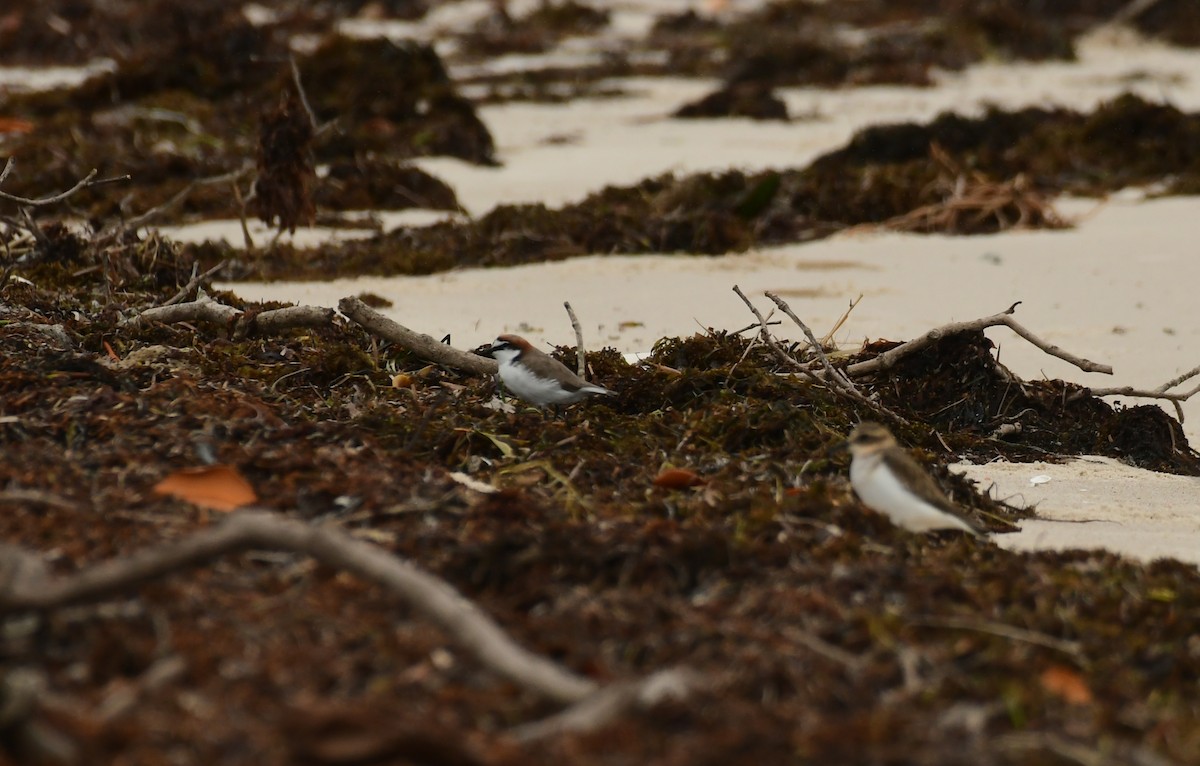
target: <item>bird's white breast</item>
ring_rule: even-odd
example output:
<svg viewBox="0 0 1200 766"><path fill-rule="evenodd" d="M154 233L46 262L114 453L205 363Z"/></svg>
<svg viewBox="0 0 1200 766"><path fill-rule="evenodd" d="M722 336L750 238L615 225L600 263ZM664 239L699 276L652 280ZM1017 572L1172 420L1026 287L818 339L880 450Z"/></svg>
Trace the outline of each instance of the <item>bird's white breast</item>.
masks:
<svg viewBox="0 0 1200 766"><path fill-rule="evenodd" d="M575 402L587 396L585 390L570 391L562 387L558 381L533 374L526 366L515 361L506 361L499 365L498 374L505 387L518 397L540 406L551 404L563 404Z"/></svg>
<svg viewBox="0 0 1200 766"><path fill-rule="evenodd" d="M970 529L963 521L931 504L909 490L897 477L883 460L880 453L872 455L856 456L851 463L850 474L852 486L862 501L871 508L888 516L894 524L911 531L918 532L940 529Z"/></svg>

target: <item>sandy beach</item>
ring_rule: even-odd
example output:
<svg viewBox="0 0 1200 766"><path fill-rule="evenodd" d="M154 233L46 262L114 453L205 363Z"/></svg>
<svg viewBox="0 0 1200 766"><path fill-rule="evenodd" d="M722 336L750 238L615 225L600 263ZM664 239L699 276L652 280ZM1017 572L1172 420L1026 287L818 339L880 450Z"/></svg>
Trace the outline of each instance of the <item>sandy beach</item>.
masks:
<svg viewBox="0 0 1200 766"><path fill-rule="evenodd" d="M1200 392L1200 226L1200 6L1191 1L1086 4L836 3L813 0L417 0L357 3L145 4L24 0L0 13L0 439L0 586L2 763L456 763L498 766L645 764L1192 764L1199 749L1200 477L1145 470L1200 472L1200 401L1163 401ZM913 533L886 477L874 486L834 448L860 418L883 420L986 534ZM466 351L515 332L541 350L577 343L567 301L589 352L582 375L618 394L548 409L511 366L497 386L481 359L411 342L374 312ZM932 343L854 366L849 387L790 376L812 347L784 351L752 338L765 326L779 340L828 335L835 365L923 335ZM849 451L861 462L871 429Z"/></svg>
<svg viewBox="0 0 1200 766"><path fill-rule="evenodd" d="M1044 340L1114 369L1112 376L1082 371L1035 348L1004 328L988 330L1002 362L1024 378L1060 378L1089 386L1152 389L1200 363L1200 317L1193 308L1200 277L1193 222L1200 214L1200 198L1154 198L1145 190L1127 190L1105 201L1059 199L1058 210L1078 224L1066 231L1019 231L976 237L922 236L856 229L823 241L710 258L665 255L593 256L552 263L501 269L466 269L424 277L336 280L323 283L224 284L245 298L333 306L343 296L371 292L394 302L386 313L408 326L471 348L503 332L519 332L542 344L570 344L574 338L561 303L568 299L581 317L588 345L644 352L660 337L687 335L707 328L740 329L752 319L730 288L737 283L766 310L762 290L777 291L819 333L829 329L858 295L864 296L835 339L850 350L867 338L909 339L942 324L994 314L1021 300L1016 318ZM799 165L843 144L857 128L876 123L929 119L945 109L974 114L990 103L1006 107L1059 105L1086 110L1127 90L1186 109L1200 108L1200 54L1144 42L1123 34L1103 34L1086 42L1076 63L985 65L942 77L938 88L795 89L783 92L793 113L813 116L786 124L742 120L673 121L665 116L674 106L706 92L714 83L680 80L637 80L621 83L633 96L560 105L510 104L484 108L480 113L496 137L502 168L481 168L450 159L422 159L421 165L453 185L466 209L478 216L498 204L539 201L554 206L574 201L607 184L628 184L662 172L685 173L734 167L750 170ZM997 542L1019 549L1101 546L1143 559L1167 555L1200 563L1200 483L1089 459L1060 465L967 468L971 476L1017 502L1034 503L1041 518ZM1200 443L1200 404L1187 402L1184 428L1192 444ZM222 224L170 230L180 239L213 237ZM330 234L311 230L296 234L316 246ZM1052 477L1033 491L1023 485L1032 474ZM225 223L226 236L236 243L235 227Z"/></svg>

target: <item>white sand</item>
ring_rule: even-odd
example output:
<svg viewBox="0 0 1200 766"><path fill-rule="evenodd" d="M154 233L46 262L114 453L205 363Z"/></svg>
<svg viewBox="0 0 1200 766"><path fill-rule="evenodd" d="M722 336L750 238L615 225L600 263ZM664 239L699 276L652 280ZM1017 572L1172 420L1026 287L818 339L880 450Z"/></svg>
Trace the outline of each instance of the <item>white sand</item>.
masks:
<svg viewBox="0 0 1200 766"><path fill-rule="evenodd" d="M1200 478L1161 474L1132 468L1106 457L1090 456L1061 465L1042 463L1015 464L997 463L978 466L959 464L951 467L979 483L995 496L1022 507L1034 506L1040 518L1023 522L1019 533L994 536L1000 546L1015 550L1061 550L1069 548L1105 548L1146 561L1167 557L1200 565Z"/></svg>
<svg viewBox="0 0 1200 766"><path fill-rule="evenodd" d="M244 297L332 305L343 296L369 291L395 301L389 315L409 326L469 348L508 330L523 333L536 343L573 343L561 301L570 300L581 318L589 345L644 351L659 337L689 334L703 327L737 329L752 320L730 288L737 283L765 309L762 289L778 291L819 334L828 329L856 295L865 296L837 339L851 349L864 338L908 339L942 323L992 314L1020 299L1017 318L1034 332L1076 354L1114 366L1114 376L1087 374L1046 355L1003 329L989 331L1003 362L1024 378L1058 377L1092 386L1154 387L1200 363L1200 314L1196 308L1200 198L1148 200L1127 192L1104 204L1063 201L1062 210L1086 217L1075 230L961 238L857 232L814 243L715 258L676 256L591 257L526 267L487 270L467 269L428 277L340 280L325 284L228 284ZM1200 53L1098 36L1083 46L1080 62L984 66L942 78L938 88L796 89L784 93L794 114L815 113L818 118L783 124L736 120L676 121L665 116L679 105L712 89L714 82L629 80L636 97L552 105L510 104L485 107L480 115L496 137L502 168L480 168L443 157L420 163L453 186L465 207L478 216L501 203L540 202L555 206L575 201L607 184L631 184L656 173L799 166L842 144L865 124L930 119L943 109L975 114L988 102L1008 108L1060 105L1085 110L1128 89L1186 110L1200 110ZM1002 545L1020 549L1101 546L1146 559L1164 555L1200 561L1200 487L1195 480L1137 471L1108 461L1078 461L1064 466L992 465L969 469L971 476L995 481L1002 496L1021 492L1046 520L1027 523L1021 533L997 538ZM1186 404L1188 439L1200 444L1200 403ZM1031 488L1027 478L1039 472L1053 479ZM785 325L780 334L799 335Z"/></svg>

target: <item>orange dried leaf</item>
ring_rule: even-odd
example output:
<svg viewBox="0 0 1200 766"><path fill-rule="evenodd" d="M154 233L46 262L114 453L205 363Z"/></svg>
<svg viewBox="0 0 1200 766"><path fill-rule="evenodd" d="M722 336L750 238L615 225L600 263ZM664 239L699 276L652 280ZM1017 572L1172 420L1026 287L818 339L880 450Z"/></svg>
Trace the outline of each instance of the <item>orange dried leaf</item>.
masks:
<svg viewBox="0 0 1200 766"><path fill-rule="evenodd" d="M687 469L671 468L663 471L652 481L653 485L661 488L677 490L706 484L706 480L697 474Z"/></svg>
<svg viewBox="0 0 1200 766"><path fill-rule="evenodd" d="M247 479L234 467L225 465L214 465L197 468L182 469L167 476L153 487L155 494L171 496L205 508L226 512L257 501L258 497Z"/></svg>
<svg viewBox="0 0 1200 766"><path fill-rule="evenodd" d="M1050 693L1059 697L1071 704L1080 705L1091 704L1095 699L1086 681L1077 671L1061 666L1051 666L1041 673L1040 681L1044 689Z"/></svg>
<svg viewBox="0 0 1200 766"><path fill-rule="evenodd" d="M0 134L26 134L32 132L34 128L34 124L30 121L19 118L7 117L0 116Z"/></svg>

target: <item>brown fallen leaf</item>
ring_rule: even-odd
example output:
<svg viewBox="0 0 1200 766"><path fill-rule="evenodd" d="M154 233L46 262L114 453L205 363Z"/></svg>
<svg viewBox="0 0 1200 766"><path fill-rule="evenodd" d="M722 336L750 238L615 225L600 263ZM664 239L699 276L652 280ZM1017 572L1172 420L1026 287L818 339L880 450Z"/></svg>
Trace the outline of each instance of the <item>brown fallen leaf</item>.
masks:
<svg viewBox="0 0 1200 766"><path fill-rule="evenodd" d="M654 486L674 490L687 488L706 484L706 480L694 472L686 469L671 468L662 471L652 482Z"/></svg>
<svg viewBox="0 0 1200 766"><path fill-rule="evenodd" d="M1071 704L1084 705L1092 703L1095 699L1085 679L1077 672L1064 666L1054 665L1043 671L1040 677L1041 684L1045 690Z"/></svg>
<svg viewBox="0 0 1200 766"><path fill-rule="evenodd" d="M153 489L156 494L171 496L204 508L227 512L257 501L258 497L247 479L234 467L226 465L214 465L178 470L161 480Z"/></svg>
<svg viewBox="0 0 1200 766"><path fill-rule="evenodd" d="M34 123L20 118L8 117L0 116L0 134L26 134L32 132L34 128Z"/></svg>

